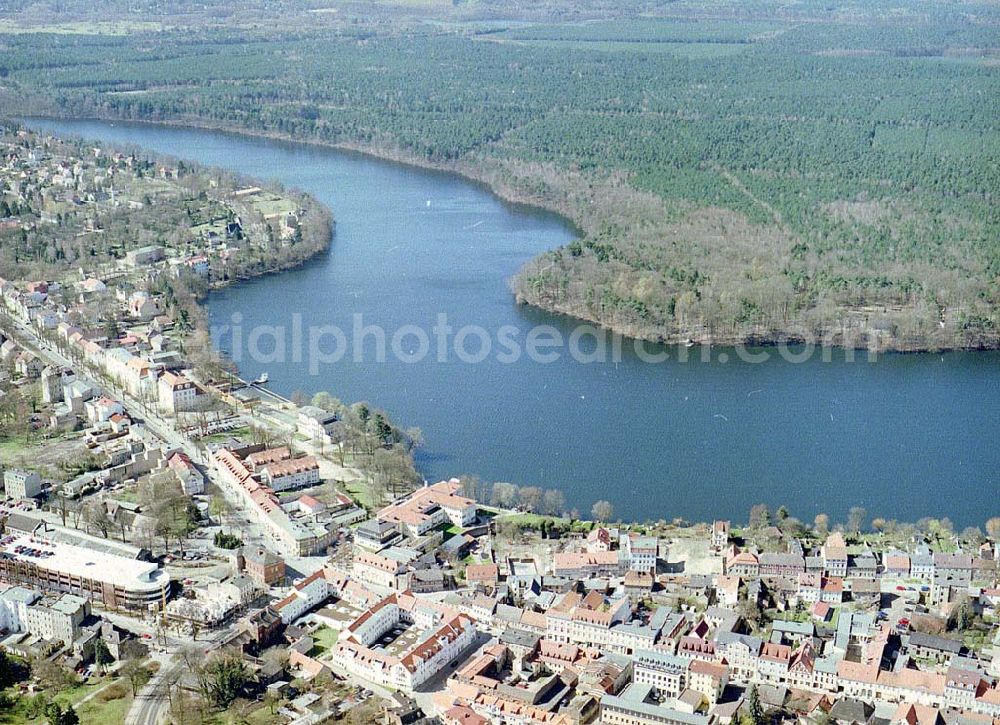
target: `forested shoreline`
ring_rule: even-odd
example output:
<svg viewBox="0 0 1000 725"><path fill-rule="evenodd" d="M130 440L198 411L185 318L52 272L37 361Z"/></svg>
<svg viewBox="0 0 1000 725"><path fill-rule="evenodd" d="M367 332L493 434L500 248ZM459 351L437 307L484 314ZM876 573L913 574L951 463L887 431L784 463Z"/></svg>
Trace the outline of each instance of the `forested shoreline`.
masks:
<svg viewBox="0 0 1000 725"><path fill-rule="evenodd" d="M595 322L643 339L713 343L810 339L826 344L907 350L999 347L1000 213L994 200L1000 180L1000 153L994 56L1000 19L973 2L959 10L886 22L887 3L865 3L863 16L849 23L811 5L812 24L773 18L742 22L735 10L711 21L654 17L583 24L491 28L485 34L408 28L405 33L361 28L309 32L300 28L276 39L244 29L189 34L182 41L168 33L68 40L30 57L42 36L6 40L5 106L45 114L176 123L350 148L400 161L450 170L485 183L504 198L545 206L569 217L582 232L580 240L529 262L513 282L517 300Z"/></svg>

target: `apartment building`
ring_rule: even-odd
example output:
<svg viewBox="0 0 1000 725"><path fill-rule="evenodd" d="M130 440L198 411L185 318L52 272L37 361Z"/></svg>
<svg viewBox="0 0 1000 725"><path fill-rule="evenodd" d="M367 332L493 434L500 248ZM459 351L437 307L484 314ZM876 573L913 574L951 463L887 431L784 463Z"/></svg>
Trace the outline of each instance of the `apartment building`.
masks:
<svg viewBox="0 0 1000 725"><path fill-rule="evenodd" d="M17 500L36 497L41 494L42 486L42 481L38 473L21 469L11 469L4 471L3 478L6 497Z"/></svg>

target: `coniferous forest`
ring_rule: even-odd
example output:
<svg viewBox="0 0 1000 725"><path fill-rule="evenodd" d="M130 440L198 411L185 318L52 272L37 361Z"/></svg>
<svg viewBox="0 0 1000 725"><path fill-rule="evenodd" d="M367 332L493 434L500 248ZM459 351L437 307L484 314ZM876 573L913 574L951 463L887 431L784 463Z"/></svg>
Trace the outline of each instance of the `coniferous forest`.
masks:
<svg viewBox="0 0 1000 725"><path fill-rule="evenodd" d="M520 300L652 339L724 342L818 336L829 343L911 349L1000 346L1000 8L987 2L922 3L881 0L842 2L635 2L527 3L529 22L511 20L511 2L392 3L207 4L216 22L188 22L181 2L174 17L124 4L114 33L91 16L68 25L32 16L32 5L14 6L0 36L0 106L4 112L188 123L344 145L403 160L451 168L484 181L506 197L547 205L568 215L582 231L578 240L528 263L512 284Z"/></svg>

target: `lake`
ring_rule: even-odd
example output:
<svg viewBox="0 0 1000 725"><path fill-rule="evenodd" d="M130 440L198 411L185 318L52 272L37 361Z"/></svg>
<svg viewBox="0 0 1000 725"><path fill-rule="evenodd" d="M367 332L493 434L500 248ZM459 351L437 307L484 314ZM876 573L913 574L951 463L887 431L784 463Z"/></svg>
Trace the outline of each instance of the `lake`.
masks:
<svg viewBox="0 0 1000 725"><path fill-rule="evenodd" d="M1000 509L993 497L1000 489L1000 353L882 355L872 363L862 352L850 363L842 350L794 363L769 350L766 363L744 361L735 350L713 349L703 363L700 349L670 349L668 361L648 362L626 340L618 361L590 362L575 360L570 347L544 348L553 331L540 335L533 355L526 354L528 330L548 324L567 340L576 322L515 305L508 279L533 255L572 240L573 228L555 215L503 202L482 187L456 176L382 161L349 152L199 130L94 122L32 121L32 126L112 142L128 143L303 189L331 207L338 222L331 250L300 269L243 283L210 295L212 326L238 321L246 341L253 328L270 324L286 329L286 362L240 359L243 377L269 372L272 388L281 393L327 391L345 401L367 400L404 426L420 426L426 439L417 464L430 481L470 473L487 480L562 489L570 506L587 516L595 499L608 499L625 519L747 520L748 509L757 502L786 506L806 522L822 511L842 522L850 506L863 505L871 515L912 521L924 516L949 516L957 526L980 525ZM314 332L321 351L345 350L342 359L310 368L309 355L293 361L291 329L335 325L351 343L358 314L361 326L379 326L386 332L386 361L377 363L375 333L348 351L332 330ZM433 327L442 313L454 331L439 351ZM575 358L598 357L593 335L582 335ZM275 336L258 332L258 346L267 354ZM481 356L486 335L492 348L481 362L468 362ZM557 361L542 362L546 355L562 350Z"/></svg>

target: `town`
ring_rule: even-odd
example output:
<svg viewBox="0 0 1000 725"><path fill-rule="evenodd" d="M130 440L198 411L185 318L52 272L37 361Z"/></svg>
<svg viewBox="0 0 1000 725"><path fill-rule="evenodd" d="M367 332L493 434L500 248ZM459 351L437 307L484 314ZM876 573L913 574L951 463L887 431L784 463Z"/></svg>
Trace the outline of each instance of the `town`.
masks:
<svg viewBox="0 0 1000 725"><path fill-rule="evenodd" d="M607 502L594 504L589 520L567 510L560 492L456 478L434 483L418 481L410 452L417 439L365 404L345 405L328 394L284 398L259 381L245 381L211 349L198 323L198 295L210 286L294 264L326 243L315 230L328 222L308 199L164 161L8 129L0 162L4 248L16 275L0 280L0 415L4 489L0 516L0 722L263 723L357 722L540 725L721 725L783 721L925 725L1000 721L1000 592L997 565L1000 518L956 533L944 519L905 524L873 519L857 508L839 525L822 514L806 525L782 508L755 507L746 523L619 522ZM172 233L141 239L136 216L156 210L182 210L184 224ZM135 244L115 246L110 229L131 230ZM35 262L44 276L23 276Z"/></svg>

